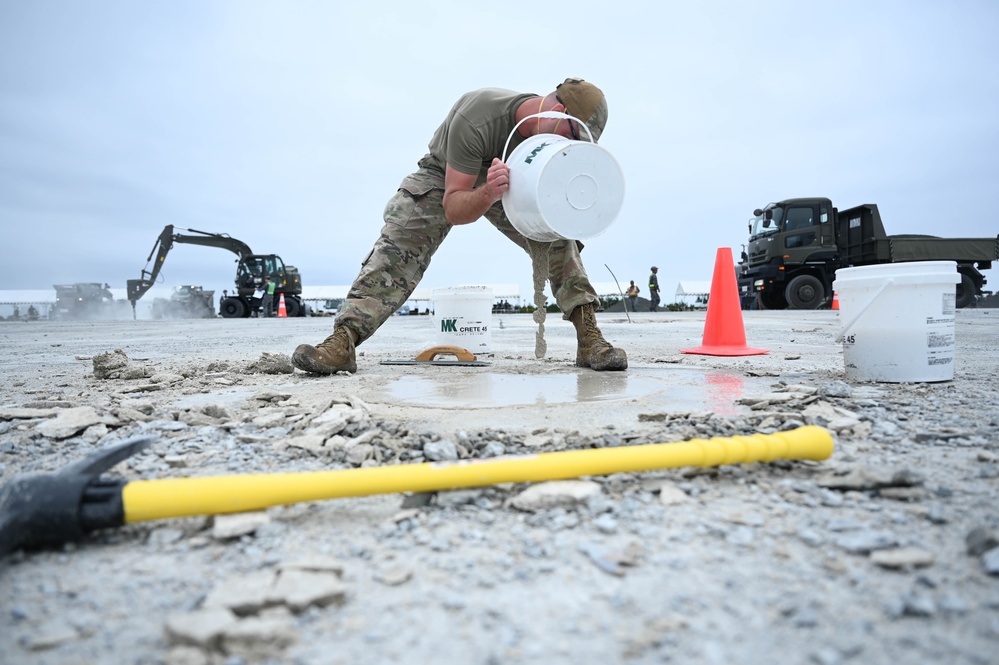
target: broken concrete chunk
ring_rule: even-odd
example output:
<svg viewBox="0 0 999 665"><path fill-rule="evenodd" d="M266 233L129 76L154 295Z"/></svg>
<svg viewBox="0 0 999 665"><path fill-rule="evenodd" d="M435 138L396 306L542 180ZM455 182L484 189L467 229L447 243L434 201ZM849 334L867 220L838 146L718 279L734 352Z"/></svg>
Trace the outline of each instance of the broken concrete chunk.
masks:
<svg viewBox="0 0 999 665"><path fill-rule="evenodd" d="M378 571L374 574L374 579L379 582L388 586L398 586L410 580L413 575L413 570L407 566L401 564Z"/></svg>
<svg viewBox="0 0 999 665"><path fill-rule="evenodd" d="M128 357L122 350L116 349L113 351L100 354L94 357L92 362L94 376L99 379L129 379L148 378L153 372L145 368L130 366Z"/></svg>
<svg viewBox="0 0 999 665"><path fill-rule="evenodd" d="M275 403L289 400L291 397L291 393L281 393L269 390L266 390L254 395L252 399L258 401Z"/></svg>
<svg viewBox="0 0 999 665"><path fill-rule="evenodd" d="M327 437L340 433L349 423L358 422L363 419L365 413L346 404L333 404L309 423L309 432Z"/></svg>
<svg viewBox="0 0 999 665"><path fill-rule="evenodd" d="M70 437L85 429L101 422L101 418L93 407L85 406L58 411L56 417L41 423L36 427L36 431L49 438L62 439Z"/></svg>
<svg viewBox="0 0 999 665"><path fill-rule="evenodd" d="M291 359L288 355L268 352L262 352L261 357L256 361L247 365L243 372L247 374L292 374L294 370Z"/></svg>
<svg viewBox="0 0 999 665"><path fill-rule="evenodd" d="M230 578L217 585L208 595L203 604L205 608L226 608L236 614L242 616L253 614L272 604L270 597L276 574L272 571L258 571L248 574Z"/></svg>
<svg viewBox="0 0 999 665"><path fill-rule="evenodd" d="M183 381L184 377L179 374L163 372L153 374L149 377L151 382L156 384L171 385L179 383Z"/></svg>
<svg viewBox="0 0 999 665"><path fill-rule="evenodd" d="M58 411L52 408L10 407L0 408L0 420L13 420L43 418L49 418L57 415Z"/></svg>
<svg viewBox="0 0 999 665"><path fill-rule="evenodd" d="M216 425L218 424L216 420L198 411L183 411L178 414L177 420L185 424L193 427L210 426Z"/></svg>
<svg viewBox="0 0 999 665"><path fill-rule="evenodd" d="M303 449L317 455L324 451L325 447L325 436L318 434L310 434L304 434L282 441L276 445L282 448L291 447Z"/></svg>
<svg viewBox="0 0 999 665"><path fill-rule="evenodd" d="M78 640L80 636L78 632L72 625L61 619L51 619L39 624L34 633L27 641L25 646L31 651L44 651L58 647L64 644Z"/></svg>
<svg viewBox="0 0 999 665"><path fill-rule="evenodd" d="M344 567L343 563L336 559L324 556L316 555L307 555L297 559L279 564L279 569L282 573L286 571L306 571L328 573L336 574L338 577L342 577L344 571Z"/></svg>
<svg viewBox="0 0 999 665"><path fill-rule="evenodd" d="M200 409L201 413L211 418L218 420L229 420L233 417L228 409L219 405L206 405Z"/></svg>
<svg viewBox="0 0 999 665"><path fill-rule="evenodd" d="M336 573L319 572L291 569L281 571L267 598L271 604L283 604L297 614L310 606L324 607L334 603L342 603L346 597L346 588Z"/></svg>
<svg viewBox="0 0 999 665"><path fill-rule="evenodd" d="M228 626L224 629L222 637L222 649L226 654L238 658L238 662L275 662L285 649L294 642L295 634L292 618L284 608L274 608L256 617L246 618Z"/></svg>
<svg viewBox="0 0 999 665"><path fill-rule="evenodd" d="M271 521L267 513L262 511L256 511L215 516L212 532L212 537L221 540L235 538L255 532L260 527Z"/></svg>
<svg viewBox="0 0 999 665"><path fill-rule="evenodd" d="M566 480L539 483L529 487L511 500L511 505L518 509L533 512L555 508L570 508L583 504L591 497L601 493L601 486L597 482L582 480Z"/></svg>
<svg viewBox="0 0 999 665"><path fill-rule="evenodd" d="M99 354L93 358L92 363L94 376L99 379L103 379L112 378L111 374L128 366L129 362L127 355L120 349L116 349L113 351Z"/></svg>
<svg viewBox="0 0 999 665"><path fill-rule="evenodd" d="M373 445L366 443L362 443L349 448L344 459L349 463L358 466L367 460L373 457L375 450Z"/></svg>
<svg viewBox="0 0 999 665"><path fill-rule="evenodd" d="M423 451L424 456L427 460L432 462L447 461L453 461L458 459L458 450L455 444L449 440L444 439L436 441L430 441L424 444Z"/></svg>
<svg viewBox="0 0 999 665"><path fill-rule="evenodd" d="M138 410L124 407L120 407L112 411L112 414L120 420L124 424L128 424L134 422L147 422L153 419L152 417Z"/></svg>
<svg viewBox="0 0 999 665"><path fill-rule="evenodd" d="M799 399L796 394L788 392L775 392L764 395L748 396L737 399L736 403L748 406L755 409L762 408L770 405L787 403Z"/></svg>
<svg viewBox="0 0 999 665"><path fill-rule="evenodd" d="M218 647L224 630L237 623L238 619L233 613L223 607L212 607L192 612L168 617L164 628L168 639L172 644L186 644L195 646L205 649L214 649Z"/></svg>
<svg viewBox="0 0 999 665"><path fill-rule="evenodd" d="M841 549L854 554L868 554L877 550L889 549L895 547L897 543L897 539L891 532L879 530L868 529L849 532L838 537L835 542Z"/></svg>
<svg viewBox="0 0 999 665"><path fill-rule="evenodd" d="M891 486L891 480L892 476L890 472L865 468L853 468L848 473L840 475L830 474L817 478L815 482L818 486L831 489L860 491L865 490L871 490Z"/></svg>
<svg viewBox="0 0 999 665"><path fill-rule="evenodd" d="M935 564L935 556L931 553L917 548L910 547L906 548L894 548L874 551L869 555L872 562L885 568L894 569L927 567Z"/></svg>
<svg viewBox="0 0 999 665"><path fill-rule="evenodd" d="M287 416L282 412L277 411L269 413L264 413L252 419L251 422L261 428L266 429L272 427L278 427L283 425L287 421Z"/></svg>
<svg viewBox="0 0 999 665"><path fill-rule="evenodd" d="M660 500L660 504L664 506L670 506L688 503L694 500L689 495L676 485L664 481L659 491Z"/></svg>

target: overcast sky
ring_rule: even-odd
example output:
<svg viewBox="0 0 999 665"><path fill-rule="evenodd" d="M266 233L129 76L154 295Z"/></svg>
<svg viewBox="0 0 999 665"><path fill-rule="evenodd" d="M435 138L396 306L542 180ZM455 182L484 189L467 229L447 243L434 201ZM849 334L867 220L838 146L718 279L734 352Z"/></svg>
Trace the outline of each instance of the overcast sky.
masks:
<svg viewBox="0 0 999 665"><path fill-rule="evenodd" d="M993 238L999 231L993 198L999 187L999 2L984 1L692 2L442 2L210 1L9 0L0 4L0 226L5 237L0 289L45 289L62 282L99 281L120 288L139 274L164 224L232 235L301 269L304 284L349 284L378 234L384 205L424 152L431 136L456 98L470 89L491 86L544 94L569 75L600 85L609 100L610 120L600 143L616 157L625 174L626 192L622 213L606 233L587 242L583 256L592 281L610 281L609 265L621 282L643 283L655 263L666 302L671 302L679 280L711 280L717 248L730 247L738 258L752 209L783 198L827 195L839 208L878 203L887 232ZM429 287L518 282L525 298L531 293L530 260L484 220L452 231L420 286ZM163 285L196 284L219 291L233 286L234 256L220 249L178 244L163 265ZM999 270L991 270L987 288L999 291Z"/></svg>

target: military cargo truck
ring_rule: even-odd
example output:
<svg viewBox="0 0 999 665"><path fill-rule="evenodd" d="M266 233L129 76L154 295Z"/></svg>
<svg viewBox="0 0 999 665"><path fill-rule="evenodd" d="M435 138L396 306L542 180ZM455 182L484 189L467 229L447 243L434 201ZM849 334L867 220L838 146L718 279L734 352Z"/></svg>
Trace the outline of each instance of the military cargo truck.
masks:
<svg viewBox="0 0 999 665"><path fill-rule="evenodd" d="M56 301L50 312L50 318L57 320L80 320L109 319L114 318L116 311L114 299L108 284L94 283L55 284Z"/></svg>
<svg viewBox="0 0 999 665"><path fill-rule="evenodd" d="M887 235L876 204L866 204L840 211L826 198L795 198L768 204L765 208L755 210L749 222L749 242L745 247L736 271L743 303L755 295L755 306L764 309L813 309L830 306L832 298L832 283L839 268L898 262L947 260L955 262L961 277L956 293L957 307L966 307L974 303L975 297L992 293L982 290L987 281L980 271L991 269L993 261L999 260L999 235L992 238L942 238L926 235Z"/></svg>

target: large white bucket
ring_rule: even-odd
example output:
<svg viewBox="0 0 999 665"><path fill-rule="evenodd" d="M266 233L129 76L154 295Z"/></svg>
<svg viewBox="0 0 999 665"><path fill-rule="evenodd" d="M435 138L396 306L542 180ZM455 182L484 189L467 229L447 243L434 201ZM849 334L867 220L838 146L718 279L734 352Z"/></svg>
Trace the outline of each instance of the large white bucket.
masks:
<svg viewBox="0 0 999 665"><path fill-rule="evenodd" d="M475 353L491 352L491 323L493 299L492 288L484 286L461 286L457 287L434 289L432 295L434 306L434 322L437 332L437 344L458 346Z"/></svg>
<svg viewBox="0 0 999 665"><path fill-rule="evenodd" d="M833 289L838 294L839 312L843 325L839 338L843 343L846 377L857 380L892 382L923 382L946 381L953 379L955 348L956 284L961 280L954 261L928 261L877 265L840 269L836 273Z"/></svg>
<svg viewBox="0 0 999 665"><path fill-rule="evenodd" d="M541 134L529 137L516 147L507 159L504 147L504 162L510 167L510 187L502 196L504 210L514 227L523 235L534 240L548 242L563 239L587 239L600 235L611 225L620 211L624 196L624 181L621 169L614 157L604 148L592 142L571 140L555 134ZM580 127L586 128L585 124L566 114L555 112L544 112L526 117L514 127L514 133L522 122L535 117L563 117L579 123Z"/></svg>

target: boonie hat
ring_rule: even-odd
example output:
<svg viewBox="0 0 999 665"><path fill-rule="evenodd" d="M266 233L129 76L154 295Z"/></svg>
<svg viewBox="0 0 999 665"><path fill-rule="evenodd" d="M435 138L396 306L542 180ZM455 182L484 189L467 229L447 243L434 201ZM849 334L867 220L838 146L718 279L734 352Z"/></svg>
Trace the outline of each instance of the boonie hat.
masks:
<svg viewBox="0 0 999 665"><path fill-rule="evenodd" d="M655 266L652 266L651 269L652 270L656 270L659 269Z"/></svg>
<svg viewBox="0 0 999 665"><path fill-rule="evenodd" d="M565 107L567 113L583 121L591 132L594 141L598 141L606 124L608 116L608 109L605 97L601 90L591 83L578 78L568 78L556 87L556 94L558 98Z"/></svg>

